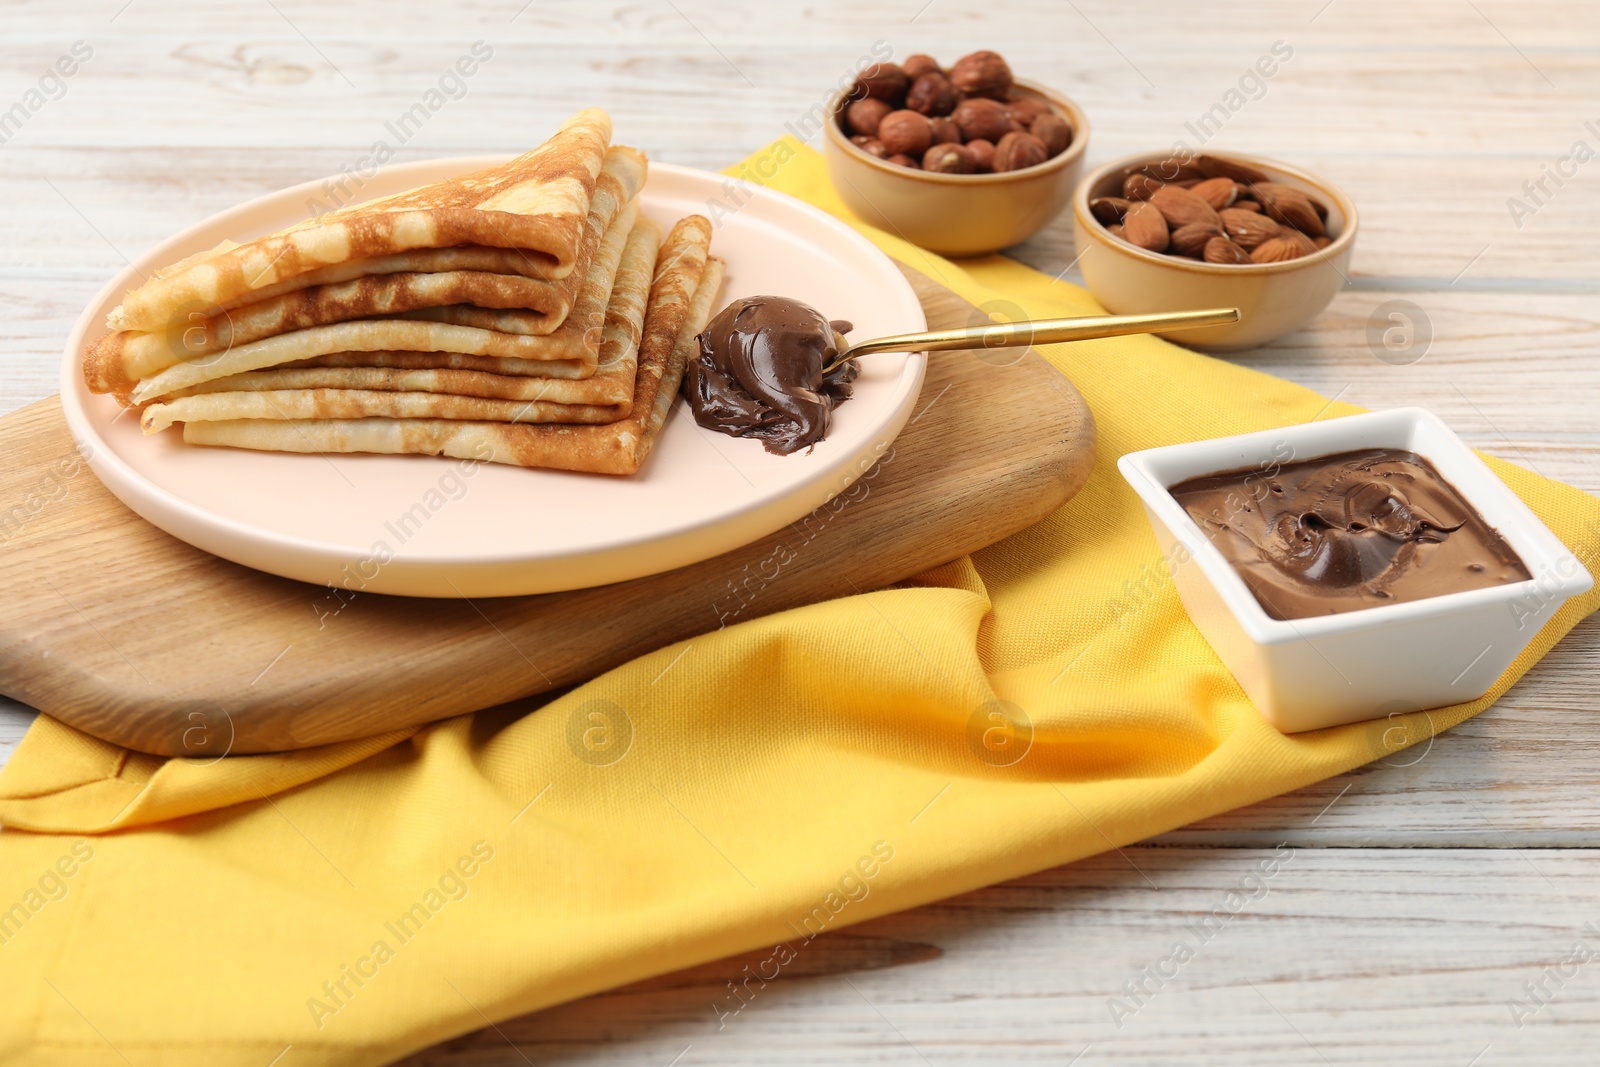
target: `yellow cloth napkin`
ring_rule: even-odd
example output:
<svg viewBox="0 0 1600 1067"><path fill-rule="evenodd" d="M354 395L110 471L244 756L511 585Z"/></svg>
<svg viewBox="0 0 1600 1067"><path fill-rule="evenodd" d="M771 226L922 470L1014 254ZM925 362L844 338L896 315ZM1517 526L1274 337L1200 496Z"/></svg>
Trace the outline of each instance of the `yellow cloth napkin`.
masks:
<svg viewBox="0 0 1600 1067"><path fill-rule="evenodd" d="M901 587L783 613L673 646L613 671L539 709L496 709L403 734L308 752L202 762L134 756L41 718L0 778L0 1061L10 1064L375 1064L494 1021L668 970L767 945L780 972L814 934L1082 857L1340 773L1482 711L1600 600L1600 590L1565 605L1485 699L1426 715L1285 737L1265 724L1189 622L1169 582L1152 575L1160 551L1113 459L1130 450L1349 413L1303 388L1142 336L1046 349L1094 407L1101 437L1094 477L1077 498L1027 532ZM1036 317L1095 311L1087 294L998 256L956 265L866 229L879 246L976 303L1008 299ZM1586 563L1600 555L1600 500L1497 461L1497 471ZM735 169L847 217L813 152L782 141ZM1031 722L1032 748L1011 764L1004 721Z"/></svg>

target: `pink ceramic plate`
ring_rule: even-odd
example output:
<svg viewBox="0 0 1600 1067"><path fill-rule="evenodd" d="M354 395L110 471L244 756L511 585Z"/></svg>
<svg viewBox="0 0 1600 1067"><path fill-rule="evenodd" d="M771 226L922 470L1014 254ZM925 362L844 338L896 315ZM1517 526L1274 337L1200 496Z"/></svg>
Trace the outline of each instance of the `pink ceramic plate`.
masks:
<svg viewBox="0 0 1600 1067"><path fill-rule="evenodd" d="M186 446L177 428L148 438L111 397L89 394L80 375L84 348L105 332L105 315L145 273L229 239L247 240L302 220L322 183L313 182L259 198L200 223L151 251L109 283L82 315L67 342L61 385L66 420L97 475L130 509L183 541L238 563L291 578L358 591L432 597L509 596L581 588L649 575L705 559L756 540L805 515L850 485L888 447L912 413L926 364L923 354L880 354L865 361L853 399L838 409L831 436L806 455L769 456L759 443L701 430L679 402L644 468L631 479L526 469L425 457L298 455ZM858 233L826 214L786 195L754 189L730 215L725 176L655 163L641 198L645 213L665 224L724 204L711 249L729 264L720 304L741 296L767 293L791 296L856 324L855 339L926 329L925 315L914 291L891 261ZM362 188L363 195L382 196L504 161L488 157L437 160L387 167Z"/></svg>

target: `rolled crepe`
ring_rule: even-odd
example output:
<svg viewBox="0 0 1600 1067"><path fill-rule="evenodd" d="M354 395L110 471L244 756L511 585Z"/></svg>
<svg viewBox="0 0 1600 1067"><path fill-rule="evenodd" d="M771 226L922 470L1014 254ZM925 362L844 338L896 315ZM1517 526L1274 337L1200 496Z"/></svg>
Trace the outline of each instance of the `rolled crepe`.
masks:
<svg viewBox="0 0 1600 1067"><path fill-rule="evenodd" d="M128 293L107 320L113 330L162 330L190 307L217 308L257 290L337 264L419 249L472 245L517 249L549 264L548 277L561 278L574 271L582 242L584 221L611 135L611 118L601 109L588 109L573 116L546 142L507 164L324 214L260 239L193 257L162 272Z"/></svg>
<svg viewBox="0 0 1600 1067"><path fill-rule="evenodd" d="M603 258L604 239L619 221L626 220L618 240L625 238L637 208L632 204L648 173L645 158L631 148L609 149L586 217L577 270L565 278L552 281L482 272L402 273L362 277L331 284L300 288L265 300L214 313L196 311L162 331L118 331L95 342L85 356L85 382L95 392L123 392L179 363L198 360L263 340L323 325L376 317L390 317L429 306L483 303L484 307L520 309L497 324L453 323L526 336L550 335L563 325L578 302L594 289L609 291L614 262ZM546 347L561 351L551 358L585 358L583 331L570 331Z"/></svg>
<svg viewBox="0 0 1600 1067"><path fill-rule="evenodd" d="M271 420L387 418L430 418L533 423L612 423L628 415L632 407L639 343L661 237L657 224L645 219L635 226L626 243L607 311L599 372L592 379L569 381L499 375L470 371L410 371L375 368L302 368L251 372L205 383L187 395L147 406L140 423L146 433L156 433L177 422L265 419Z"/></svg>
<svg viewBox="0 0 1600 1067"><path fill-rule="evenodd" d="M625 475L636 473L649 454L671 408L688 358L696 347L696 336L710 319L724 271L721 262L707 256L712 226L704 217L692 216L679 221L663 244L643 324L633 408L627 418L607 425L531 425L433 419L376 418L343 420L246 420L186 423L183 431L187 443L296 452L369 452L391 454L421 453L528 466Z"/></svg>

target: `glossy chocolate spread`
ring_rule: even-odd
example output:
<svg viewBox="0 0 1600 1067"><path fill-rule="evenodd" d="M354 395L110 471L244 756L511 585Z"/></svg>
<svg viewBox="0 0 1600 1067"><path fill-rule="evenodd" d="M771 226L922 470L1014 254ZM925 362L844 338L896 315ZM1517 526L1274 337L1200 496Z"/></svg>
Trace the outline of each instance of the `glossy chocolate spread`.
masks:
<svg viewBox="0 0 1600 1067"><path fill-rule="evenodd" d="M1529 579L1530 573L1520 558L1429 462L1411 451L1369 448L1276 467L1230 472L1190 479L1169 490L1234 567L1270 616L1279 619L1298 619L1409 601Z"/></svg>
<svg viewBox="0 0 1600 1067"><path fill-rule="evenodd" d="M686 367L683 389L698 424L733 436L759 438L770 453L789 454L816 444L828 433L833 408L851 396L851 384L859 371L854 360L825 375L822 370L843 348L842 335L853 328L850 322L828 320L808 305L783 297L759 296L738 299L718 313L699 336L699 354Z"/></svg>

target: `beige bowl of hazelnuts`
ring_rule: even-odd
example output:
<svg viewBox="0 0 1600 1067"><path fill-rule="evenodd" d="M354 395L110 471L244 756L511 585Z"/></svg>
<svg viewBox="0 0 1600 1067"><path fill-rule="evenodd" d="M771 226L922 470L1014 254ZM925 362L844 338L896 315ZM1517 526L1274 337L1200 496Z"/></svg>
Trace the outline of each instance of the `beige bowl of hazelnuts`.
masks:
<svg viewBox="0 0 1600 1067"><path fill-rule="evenodd" d="M1037 84L1015 79L1004 58L982 50L961 58L946 71L930 56L912 55L902 64L882 63L863 71L852 91L839 100L825 129L825 153L833 183L846 205L864 221L930 250L952 256L985 255L1027 239L1055 218L1069 202L1089 139L1089 124L1082 110L1069 99Z"/></svg>
<svg viewBox="0 0 1600 1067"><path fill-rule="evenodd" d="M1268 158L1240 153L1168 152L1130 156L1097 169L1082 181L1073 198L1074 239L1085 284L1107 311L1124 315L1235 306L1242 312L1239 323L1173 334L1172 341L1206 351L1227 351L1259 346L1304 327L1323 311L1347 281L1359 219L1353 201L1336 186L1305 171Z"/></svg>

